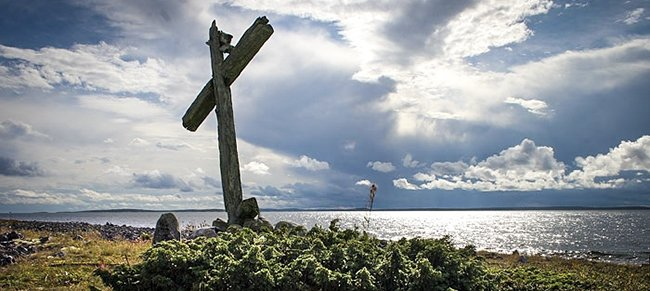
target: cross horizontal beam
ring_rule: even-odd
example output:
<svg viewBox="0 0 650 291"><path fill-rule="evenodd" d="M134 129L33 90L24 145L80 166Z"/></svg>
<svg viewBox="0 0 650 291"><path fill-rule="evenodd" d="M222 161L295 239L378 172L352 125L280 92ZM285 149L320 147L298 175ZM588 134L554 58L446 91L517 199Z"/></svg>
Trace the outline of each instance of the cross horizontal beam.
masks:
<svg viewBox="0 0 650 291"><path fill-rule="evenodd" d="M244 69L274 32L266 17L261 17L256 19L250 28L246 30L236 45L224 61L223 66L224 85L229 86L234 82ZM188 109L182 119L184 128L194 132L203 121L213 110L216 104L214 93L213 81L210 79L203 88Z"/></svg>

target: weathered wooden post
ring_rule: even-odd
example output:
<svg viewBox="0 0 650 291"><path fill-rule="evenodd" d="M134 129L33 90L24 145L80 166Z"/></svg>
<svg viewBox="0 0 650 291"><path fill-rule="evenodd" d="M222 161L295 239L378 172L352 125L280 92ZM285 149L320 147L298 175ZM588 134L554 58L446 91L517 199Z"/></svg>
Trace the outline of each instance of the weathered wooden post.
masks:
<svg viewBox="0 0 650 291"><path fill-rule="evenodd" d="M202 89L183 117L183 126L190 131L195 131L214 107L216 111L218 126L218 138L220 157L220 166L225 208L228 214L228 223L242 224L237 214L237 209L242 200L242 191L233 112L231 92L229 87L270 37L274 29L269 25L267 17L259 17L253 24L242 36L236 46L229 45L233 35L219 31L214 20L209 31L209 39L207 43L210 47L212 74L212 78ZM228 57L224 60L223 53L229 53Z"/></svg>

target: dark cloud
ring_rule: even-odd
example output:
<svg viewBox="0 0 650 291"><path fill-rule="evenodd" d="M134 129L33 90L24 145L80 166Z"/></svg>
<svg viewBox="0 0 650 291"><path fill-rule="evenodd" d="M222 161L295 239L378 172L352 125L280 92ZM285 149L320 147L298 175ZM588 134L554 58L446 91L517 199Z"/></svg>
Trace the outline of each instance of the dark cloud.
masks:
<svg viewBox="0 0 650 291"><path fill-rule="evenodd" d="M157 144L156 142L156 147L163 149L173 150L176 151L187 148L191 148L190 147L188 144L184 143L174 144L170 144L158 142Z"/></svg>
<svg viewBox="0 0 650 291"><path fill-rule="evenodd" d="M391 39L395 45L400 47L404 52L403 59L407 59L424 51L434 51L439 48L430 47L426 47L427 43L431 42L431 37L442 40L443 36L441 32L448 22L459 13L476 3L474 0L447 1L443 0L425 1L416 0L398 4L403 8L400 14L383 29L387 35L387 39ZM442 41L435 41L431 43L442 43Z"/></svg>
<svg viewBox="0 0 650 291"><path fill-rule="evenodd" d="M0 157L0 175L11 176L28 176L26 177L43 176L43 171L39 167L37 163L29 163L17 161L11 158L5 157Z"/></svg>
<svg viewBox="0 0 650 291"><path fill-rule="evenodd" d="M177 188L183 192L192 192L193 190L185 181L170 174L166 173L162 173L156 170L155 171L147 172L141 174L133 173L133 184L139 187L157 189L172 189Z"/></svg>

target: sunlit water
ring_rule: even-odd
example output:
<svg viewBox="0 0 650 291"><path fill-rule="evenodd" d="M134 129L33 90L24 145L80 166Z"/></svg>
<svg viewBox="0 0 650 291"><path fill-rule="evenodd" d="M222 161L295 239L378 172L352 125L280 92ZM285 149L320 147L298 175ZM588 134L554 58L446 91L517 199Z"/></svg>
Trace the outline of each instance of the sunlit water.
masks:
<svg viewBox="0 0 650 291"><path fill-rule="evenodd" d="M371 213L360 211L266 212L262 215L273 223L282 220L289 221L309 227L316 225L327 227L332 219L340 219L339 226L347 228L358 228L374 234L381 239L395 240L405 237L439 238L449 234L458 246L473 244L477 249L511 254L515 249L521 253L549 255L555 254L567 257L574 257L633 264L648 263L650 254L650 211L645 210L597 211L375 211ZM47 213L25 214L0 214L0 218L7 218L23 220L59 221L81 221L96 224L108 223L123 225L154 227L161 212L95 212L91 213ZM182 226L193 225L208 225L218 217L226 220L225 212L177 212L176 214ZM367 217L370 221L369 226L365 223Z"/></svg>

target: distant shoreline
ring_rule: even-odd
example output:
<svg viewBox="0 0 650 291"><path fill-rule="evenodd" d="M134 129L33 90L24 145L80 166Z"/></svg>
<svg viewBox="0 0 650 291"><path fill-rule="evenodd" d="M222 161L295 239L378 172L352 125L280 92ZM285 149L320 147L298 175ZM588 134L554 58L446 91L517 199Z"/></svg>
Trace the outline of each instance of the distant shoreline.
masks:
<svg viewBox="0 0 650 291"><path fill-rule="evenodd" d="M386 208L372 209L372 211L382 212L385 211L590 211L599 210L650 210L650 206L629 206L607 207L590 207L568 206L556 206L552 207L494 207L472 208ZM60 213L85 213L108 212L225 212L225 209L169 209L165 210L137 209L104 209L102 210L61 211L59 212L16 212L0 213L1 215L18 214ZM286 208L278 209L272 208L266 209L262 207L261 212L321 212L344 211L369 211L365 208L318 208L320 209Z"/></svg>

